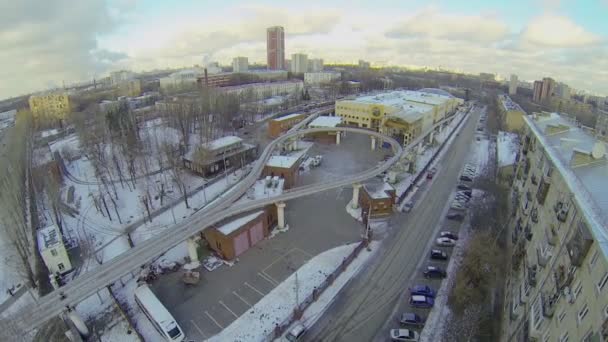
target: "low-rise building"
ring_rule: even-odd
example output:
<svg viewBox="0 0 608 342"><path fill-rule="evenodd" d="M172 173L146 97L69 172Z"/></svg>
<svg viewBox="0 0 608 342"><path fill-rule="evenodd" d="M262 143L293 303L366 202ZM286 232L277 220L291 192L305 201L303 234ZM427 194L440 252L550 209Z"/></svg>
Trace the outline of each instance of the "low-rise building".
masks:
<svg viewBox="0 0 608 342"><path fill-rule="evenodd" d="M226 136L201 145L188 151L183 158L184 167L204 177L208 177L228 169L236 165L241 167L252 160L257 156L257 147L243 142L241 138L234 136Z"/></svg>
<svg viewBox="0 0 608 342"><path fill-rule="evenodd" d="M37 231L37 240L39 252L50 274L64 274L72 270L72 265L68 254L64 244L62 235L60 230L57 226L53 224Z"/></svg>
<svg viewBox="0 0 608 342"><path fill-rule="evenodd" d="M293 187L297 183L299 171L299 167L303 160L305 159L306 153L312 145L312 143L306 142L296 142L297 148L293 151L286 151L279 155L274 155L269 158L262 172L262 177L272 177L270 178L278 177L282 180L284 180L284 189L288 189Z"/></svg>
<svg viewBox="0 0 608 342"><path fill-rule="evenodd" d="M278 137L306 118L306 115L302 113L295 113L272 119L268 123L268 136L273 139Z"/></svg>
<svg viewBox="0 0 608 342"><path fill-rule="evenodd" d="M232 62L233 72L237 73L240 72L247 72L248 70L248 58L246 57L235 57Z"/></svg>
<svg viewBox="0 0 608 342"><path fill-rule="evenodd" d="M237 95L250 94L255 98L259 99L273 97L271 96L290 95L298 95L302 93L304 86L302 81L285 81L283 82L276 82L254 83L247 84L236 86L225 87L218 89L221 92L228 94L233 94Z"/></svg>
<svg viewBox="0 0 608 342"><path fill-rule="evenodd" d="M524 110L515 102L507 95L498 95L499 106L499 110L506 130L510 132L521 132L524 127L524 123L523 118L526 114Z"/></svg>
<svg viewBox="0 0 608 342"><path fill-rule="evenodd" d="M362 185L362 190L359 197L359 204L362 210L362 216L370 218L375 218L384 217L392 214L393 210L393 204L395 203L396 195L395 189L387 183L383 182L379 183L371 183Z"/></svg>
<svg viewBox="0 0 608 342"><path fill-rule="evenodd" d="M341 76L340 72L332 72L329 71L325 72L306 72L304 75L304 80L305 84L316 85L324 84L329 83L340 80Z"/></svg>
<svg viewBox="0 0 608 342"><path fill-rule="evenodd" d="M35 120L42 119L42 120L49 119L49 120L64 119L71 111L71 105L68 93L66 92L51 92L37 95L31 95L29 98L29 106Z"/></svg>
<svg viewBox="0 0 608 342"><path fill-rule="evenodd" d="M337 116L319 116L309 123L308 126L310 128L334 128L342 125L342 118ZM322 132L309 134L316 142L333 143L340 144L340 132L332 131L327 132Z"/></svg>
<svg viewBox="0 0 608 342"><path fill-rule="evenodd" d="M134 97L140 96L142 93L141 80L137 79L131 79L119 83L115 85L116 93L117 96Z"/></svg>
<svg viewBox="0 0 608 342"><path fill-rule="evenodd" d="M608 191L608 162L606 158L606 143L596 139L590 130L563 116L553 113L536 113L524 117L525 128L523 133L519 160L511 194L515 213L509 228L512 255L509 280L506 289L502 341L605 341L608 337Z"/></svg>
<svg viewBox="0 0 608 342"><path fill-rule="evenodd" d="M518 134L509 132L499 131L497 138L497 172L499 181L509 186L512 182L517 165L517 161L519 150L519 139Z"/></svg>
<svg viewBox="0 0 608 342"><path fill-rule="evenodd" d="M598 112L596 120L595 130L596 136L605 141L607 141L608 139L608 111L598 110Z"/></svg>
<svg viewBox="0 0 608 342"><path fill-rule="evenodd" d="M199 67L194 68L186 69L175 72L167 76L160 79L160 88L164 90L175 88L191 86L195 85L197 83L197 79L203 75L204 75L205 71L204 69Z"/></svg>

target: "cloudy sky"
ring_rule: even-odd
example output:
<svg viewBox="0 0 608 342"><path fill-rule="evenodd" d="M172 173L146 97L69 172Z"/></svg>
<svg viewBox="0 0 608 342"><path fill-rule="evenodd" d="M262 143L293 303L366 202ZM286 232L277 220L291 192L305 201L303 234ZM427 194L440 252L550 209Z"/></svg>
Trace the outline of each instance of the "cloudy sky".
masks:
<svg viewBox="0 0 608 342"><path fill-rule="evenodd" d="M247 56L251 62L265 62L265 27L283 25L286 32L286 54L301 52L332 62L354 62L361 59L394 65L440 67L472 73L492 72L507 76L513 72L526 81L551 76L576 88L608 95L608 0L515 0L507 1L473 0L464 1L352 0L263 1L249 2L229 0L216 1L94 0L7 0L0 3L0 99L105 75L112 70L127 68L138 71L159 68L190 66L211 59L227 64L235 55Z"/></svg>

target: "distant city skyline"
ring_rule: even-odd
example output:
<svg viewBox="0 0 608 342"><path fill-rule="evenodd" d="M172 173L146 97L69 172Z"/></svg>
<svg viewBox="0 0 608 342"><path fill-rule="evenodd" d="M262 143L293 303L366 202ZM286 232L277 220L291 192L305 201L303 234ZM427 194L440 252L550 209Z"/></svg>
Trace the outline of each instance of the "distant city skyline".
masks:
<svg viewBox="0 0 608 342"><path fill-rule="evenodd" d="M520 80L532 80L550 77L578 89L606 95L608 90L608 28L601 16L608 12L608 1L513 1L508 3L476 1L467 2L439 1L429 5L423 1L410 1L398 3L382 0L372 2L331 0L279 5L269 1L260 1L254 6L231 0L220 3L185 1L169 4L152 0L92 0L75 3L59 0L50 3L30 0L25 0L0 11L0 44L3 48L0 90L0 99L61 85L106 76L111 70L126 69L139 71L163 68L185 67L203 63L204 58L229 65L234 57L246 56L251 64L266 63L266 28L273 26L283 26L285 30L285 56L304 51L310 58L323 58L326 65L339 62L356 64L359 59L391 65L450 69L470 73L488 72L504 75L517 74ZM312 7L319 9L313 12L306 10Z"/></svg>

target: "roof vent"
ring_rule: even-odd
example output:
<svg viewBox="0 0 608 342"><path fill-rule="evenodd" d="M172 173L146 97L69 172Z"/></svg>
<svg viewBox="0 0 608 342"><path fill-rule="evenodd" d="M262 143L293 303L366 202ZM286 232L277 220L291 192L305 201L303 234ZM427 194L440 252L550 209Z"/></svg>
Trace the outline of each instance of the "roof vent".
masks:
<svg viewBox="0 0 608 342"><path fill-rule="evenodd" d="M604 143L597 141L593 146L591 154L594 159L600 159L603 157L604 157L606 150Z"/></svg>

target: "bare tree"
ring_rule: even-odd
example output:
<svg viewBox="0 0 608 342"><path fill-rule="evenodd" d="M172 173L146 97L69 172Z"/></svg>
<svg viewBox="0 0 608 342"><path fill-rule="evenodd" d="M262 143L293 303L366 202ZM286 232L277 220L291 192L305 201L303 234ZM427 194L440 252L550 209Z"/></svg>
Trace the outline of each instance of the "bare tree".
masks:
<svg viewBox="0 0 608 342"><path fill-rule="evenodd" d="M182 166L183 164L182 159L179 153L179 149L174 145L168 143L164 143L162 147L163 153L164 154L171 173L172 178L174 182L178 187L183 197L186 207L190 208L188 201L188 194L183 173Z"/></svg>

